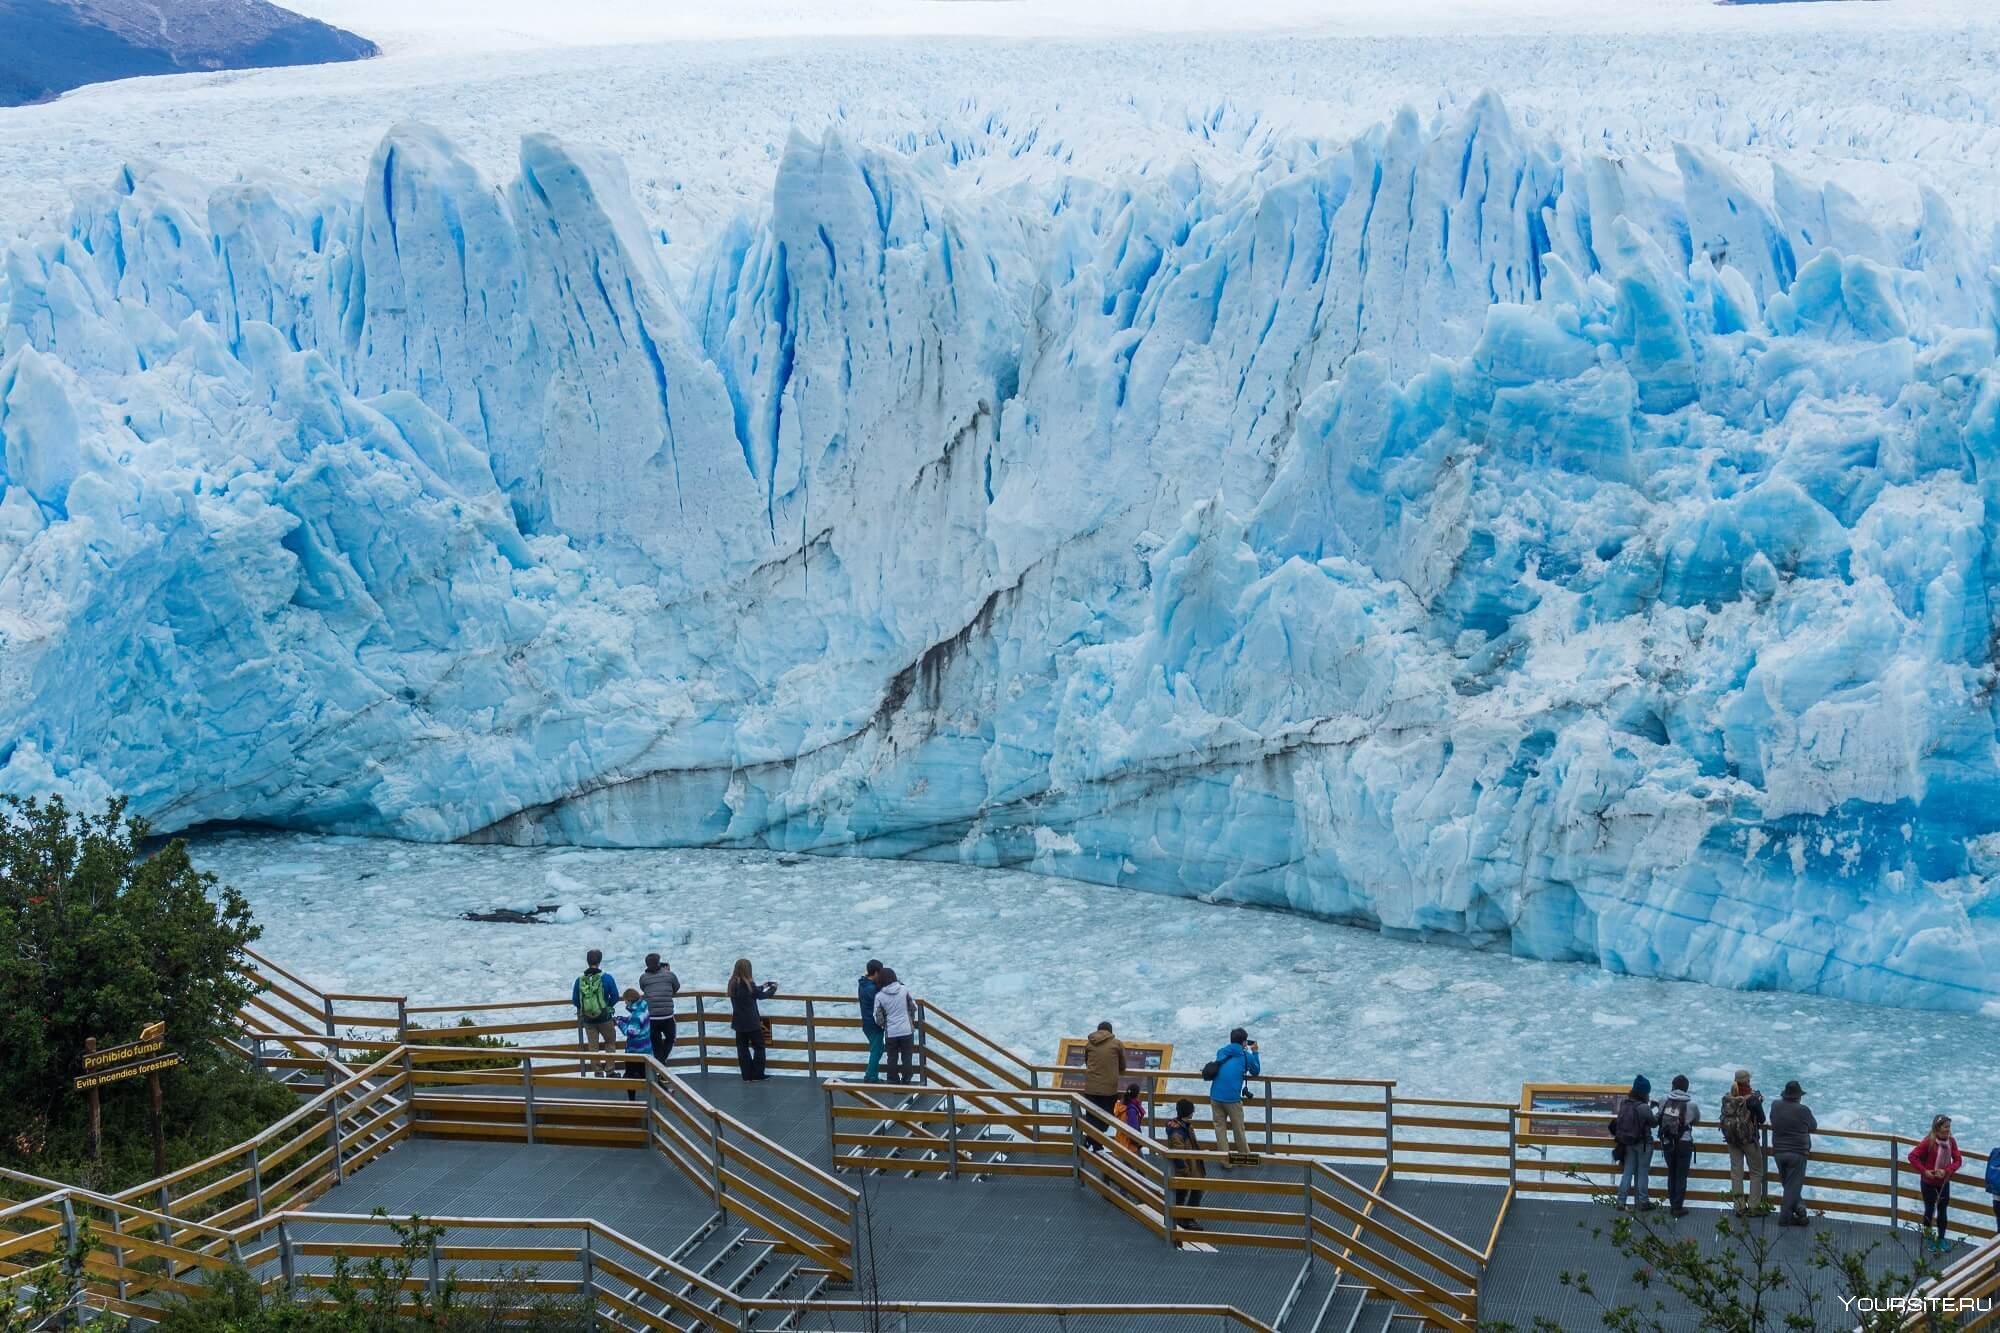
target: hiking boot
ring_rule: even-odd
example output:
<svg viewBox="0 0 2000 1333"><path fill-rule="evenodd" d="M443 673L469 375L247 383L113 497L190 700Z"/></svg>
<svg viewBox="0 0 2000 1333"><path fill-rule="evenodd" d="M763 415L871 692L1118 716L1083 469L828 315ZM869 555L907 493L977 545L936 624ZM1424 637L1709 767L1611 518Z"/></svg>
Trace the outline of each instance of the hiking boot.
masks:
<svg viewBox="0 0 2000 1333"><path fill-rule="evenodd" d="M1687 1216L1689 1210L1684 1207L1674 1207L1670 1209L1670 1215L1675 1218L1681 1218Z"/></svg>

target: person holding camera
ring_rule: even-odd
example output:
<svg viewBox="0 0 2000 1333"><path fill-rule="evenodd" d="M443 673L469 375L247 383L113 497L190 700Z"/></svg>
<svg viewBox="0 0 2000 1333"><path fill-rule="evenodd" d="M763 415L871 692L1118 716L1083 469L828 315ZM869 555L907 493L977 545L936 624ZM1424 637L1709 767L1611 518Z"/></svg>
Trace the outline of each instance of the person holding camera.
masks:
<svg viewBox="0 0 2000 1333"><path fill-rule="evenodd" d="M727 988L731 1009L731 1026L735 1036L740 1074L746 1082L766 1079L766 1055L769 1032L767 1022L762 1016L759 1001L776 995L776 982L756 983L751 961L745 958L736 961Z"/></svg>
<svg viewBox="0 0 2000 1333"><path fill-rule="evenodd" d="M1226 1133L1234 1145L1227 1163L1222 1164L1226 1171L1234 1165L1255 1163L1258 1159L1250 1152L1245 1126L1243 1100L1247 1079L1262 1074L1257 1042L1250 1039L1246 1029L1239 1027L1232 1030L1229 1042L1218 1050L1214 1060L1201 1071L1209 1083L1218 1147L1222 1146Z"/></svg>

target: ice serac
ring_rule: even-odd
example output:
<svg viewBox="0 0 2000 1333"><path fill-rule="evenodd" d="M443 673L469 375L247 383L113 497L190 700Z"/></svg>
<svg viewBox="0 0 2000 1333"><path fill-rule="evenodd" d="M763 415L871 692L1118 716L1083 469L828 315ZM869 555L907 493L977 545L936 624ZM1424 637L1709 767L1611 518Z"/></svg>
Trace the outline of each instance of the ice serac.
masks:
<svg viewBox="0 0 2000 1333"><path fill-rule="evenodd" d="M1540 138L1490 97L1429 125L1407 112L1348 144L1271 143L1237 174L1168 161L1124 177L997 171L827 133L776 147L770 196L688 254L646 225L617 161L542 134L525 140L514 180L487 180L432 130L396 127L352 187L315 193L254 180L208 188L142 164L79 198L66 231L13 244L0 281L0 785L11 791L125 792L166 827L229 819L408 838L757 846L1015 865L1147 891L1211 895L1646 974L1965 1010L2000 1003L2000 722L1995 712L2000 450L1994 251L1927 181L1902 202L1688 145L1657 159L1581 153Z"/></svg>

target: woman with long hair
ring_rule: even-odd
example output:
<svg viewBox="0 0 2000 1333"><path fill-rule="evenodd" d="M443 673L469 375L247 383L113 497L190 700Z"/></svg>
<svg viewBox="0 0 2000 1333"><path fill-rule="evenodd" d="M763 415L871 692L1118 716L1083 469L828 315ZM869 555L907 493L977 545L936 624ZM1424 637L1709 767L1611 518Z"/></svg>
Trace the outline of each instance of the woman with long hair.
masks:
<svg viewBox="0 0 2000 1333"><path fill-rule="evenodd" d="M757 983L751 961L741 957L735 963L727 987L731 1010L731 1025L734 1030L740 1074L746 1082L766 1079L766 1024L759 1007L759 1000L776 995L776 982Z"/></svg>
<svg viewBox="0 0 2000 1333"><path fill-rule="evenodd" d="M1952 1176L1963 1166L1963 1157L1952 1131L1952 1121L1948 1115L1940 1114L1935 1117L1930 1132L1907 1154L1910 1165L1918 1170L1923 1207L1923 1229L1935 1253L1943 1255L1951 1246L1947 1231Z"/></svg>

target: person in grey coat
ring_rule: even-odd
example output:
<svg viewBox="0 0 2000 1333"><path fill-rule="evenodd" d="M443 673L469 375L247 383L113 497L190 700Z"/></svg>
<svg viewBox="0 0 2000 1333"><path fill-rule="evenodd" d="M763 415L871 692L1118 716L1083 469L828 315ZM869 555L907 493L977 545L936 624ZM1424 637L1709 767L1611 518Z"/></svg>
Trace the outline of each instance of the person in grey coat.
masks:
<svg viewBox="0 0 2000 1333"><path fill-rule="evenodd" d="M1769 1111L1772 1154L1778 1166L1783 1190L1779 1216L1780 1226L1807 1226L1811 1221L1801 1200L1811 1150L1811 1135L1817 1128L1816 1117L1803 1101L1803 1088L1796 1079L1786 1084L1780 1099Z"/></svg>
<svg viewBox="0 0 2000 1333"><path fill-rule="evenodd" d="M651 953L646 956L645 967L639 979L638 989L646 1001L650 1014L652 1053L663 1065L669 1063L676 1040L677 1030L675 1000L682 984L669 963L664 962L659 954Z"/></svg>

